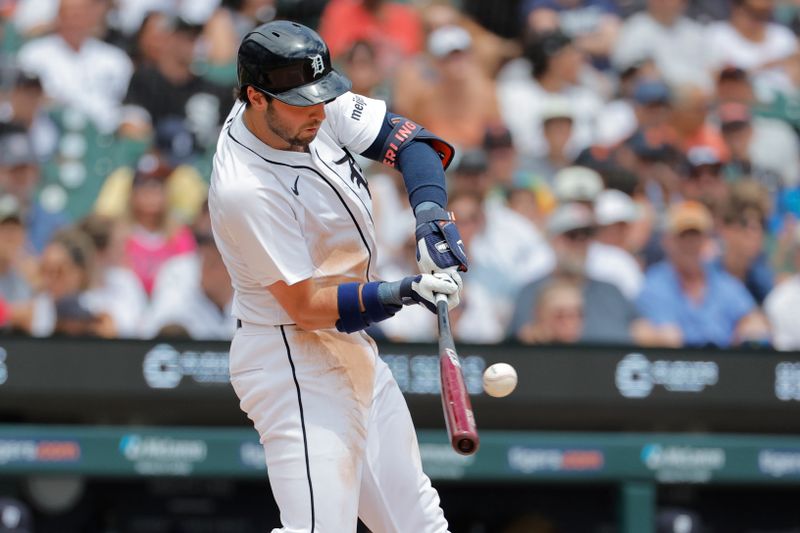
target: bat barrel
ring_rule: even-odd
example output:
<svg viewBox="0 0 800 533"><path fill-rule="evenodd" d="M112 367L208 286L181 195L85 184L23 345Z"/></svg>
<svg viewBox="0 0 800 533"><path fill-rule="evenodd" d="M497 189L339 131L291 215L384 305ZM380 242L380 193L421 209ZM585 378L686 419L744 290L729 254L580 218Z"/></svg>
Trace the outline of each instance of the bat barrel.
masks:
<svg viewBox="0 0 800 533"><path fill-rule="evenodd" d="M441 394L446 425L451 441L452 448L458 453L464 455L470 455L475 453L479 446L479 438L470 400L462 374L460 360L456 351L449 320L449 315L446 295L436 294L436 300L439 330L439 350L440 362Z"/></svg>

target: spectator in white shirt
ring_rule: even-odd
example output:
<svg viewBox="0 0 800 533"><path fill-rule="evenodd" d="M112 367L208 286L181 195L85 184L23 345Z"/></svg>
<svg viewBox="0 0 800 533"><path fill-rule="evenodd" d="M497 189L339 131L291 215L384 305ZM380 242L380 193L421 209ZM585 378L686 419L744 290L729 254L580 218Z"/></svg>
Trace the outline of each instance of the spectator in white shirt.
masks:
<svg viewBox="0 0 800 533"><path fill-rule="evenodd" d="M133 69L130 59L123 51L94 37L95 30L100 27L107 8L107 0L61 0L55 33L32 41L23 46L18 55L19 62L22 68L39 76L46 94L55 101L73 108L86 114L101 132L108 133L116 129L119 119L120 104L125 94Z"/></svg>
<svg viewBox="0 0 800 533"><path fill-rule="evenodd" d="M773 91L792 92L797 86L793 64L796 60L798 45L795 35L786 27L770 22L774 7L774 0L733 0L729 20L715 23L709 26L705 48L709 49L712 68L719 70L727 66L739 67L752 73L757 92L762 91L769 93Z"/></svg>
<svg viewBox="0 0 800 533"><path fill-rule="evenodd" d="M639 219L639 210L631 197L619 190L609 189L601 192L595 201L595 217L596 225L595 238L589 247L587 262L587 271L591 277L616 285L627 299L634 301L641 289L644 277L641 267L634 257L626 248L632 223Z"/></svg>
<svg viewBox="0 0 800 533"><path fill-rule="evenodd" d="M571 143L576 152L590 145L594 141L595 119L602 108L603 102L597 91L580 85L580 75L585 66L585 57L566 35L558 31L539 36L527 48L526 55L532 66L532 76L517 76L518 66L508 65L512 72L501 73L497 88L502 117L512 133L515 145L524 156L541 157L548 151L542 131L542 113L544 104L550 95L562 95L568 102L575 120Z"/></svg>
<svg viewBox="0 0 800 533"><path fill-rule="evenodd" d="M113 324L114 336L122 338L137 338L141 320L147 305L147 297L137 276L129 269L124 266L124 245L125 235L120 221L101 215L91 215L81 220L78 226L93 242L95 249L95 267L89 285L82 298L88 308L98 314L103 312L109 315Z"/></svg>
<svg viewBox="0 0 800 533"><path fill-rule="evenodd" d="M624 22L612 54L612 63L620 72L643 60L652 60L665 80L671 84L678 85L690 82L709 85L711 81L708 72L708 59L704 42L705 30L700 24L684 15L687 0L648 0L646 10L633 15Z"/></svg>
<svg viewBox="0 0 800 533"><path fill-rule="evenodd" d="M794 237L794 266L796 273L776 286L770 293L764 303L764 308L772 328L774 347L780 350L800 350L800 298L800 228L796 229Z"/></svg>
<svg viewBox="0 0 800 533"><path fill-rule="evenodd" d="M197 252L175 257L163 265L156 279L151 306L146 318L142 333L146 339L170 332L184 332L194 340L230 340L234 335L236 322L231 313L233 290L229 276L210 233L196 233L195 238L198 245Z"/></svg>
<svg viewBox="0 0 800 533"><path fill-rule="evenodd" d="M457 191L450 195L448 206L457 219L464 246L470 256L476 259L470 263L469 272L462 274L467 280L460 304L450 315L454 336L458 342L482 343L496 343L503 339L510 310L510 302L505 300L494 290L492 280L502 277L505 273L496 269L491 261L483 261L484 257L472 252L475 240L486 228L486 215L481 196L474 191ZM436 319L421 306L414 306L406 311L403 320L383 322L379 332L391 340L406 342L432 342L436 337ZM412 266L415 246L413 239L408 239L405 249L398 256L394 264L381 271L382 276L388 279Z"/></svg>
<svg viewBox="0 0 800 533"><path fill-rule="evenodd" d="M795 130L786 121L776 118L755 115L750 117L752 129L752 137L748 148L749 158L754 165L773 171L779 175L783 186L794 187L800 182L800 147ZM716 98L722 108L724 104L736 103L751 107L758 105L750 78L745 70L735 67L727 67L720 72L716 88Z"/></svg>
<svg viewBox="0 0 800 533"><path fill-rule="evenodd" d="M542 233L533 223L507 205L505 196L492 190L493 178L489 173L488 158L483 150L475 150L464 153L458 165L451 175L452 193L467 193L474 194L483 199L483 211L486 220L473 239L471 257L479 257L481 266L493 272L498 271L503 272L504 276L487 276L484 283L496 296L498 300L503 301L513 298L518 288L551 269L554 262L554 255ZM480 270L474 260L470 272Z"/></svg>

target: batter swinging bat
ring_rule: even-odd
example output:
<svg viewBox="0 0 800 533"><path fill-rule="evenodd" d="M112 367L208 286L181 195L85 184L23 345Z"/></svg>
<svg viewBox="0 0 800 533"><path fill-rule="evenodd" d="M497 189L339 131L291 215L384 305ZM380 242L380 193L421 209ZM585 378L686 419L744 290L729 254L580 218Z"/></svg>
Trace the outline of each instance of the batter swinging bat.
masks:
<svg viewBox="0 0 800 533"><path fill-rule="evenodd" d="M445 421L453 449L461 455L472 455L479 449L479 438L469 396L466 389L458 355L456 351L450 325L447 298L444 294L436 294L436 301L438 318L441 391Z"/></svg>

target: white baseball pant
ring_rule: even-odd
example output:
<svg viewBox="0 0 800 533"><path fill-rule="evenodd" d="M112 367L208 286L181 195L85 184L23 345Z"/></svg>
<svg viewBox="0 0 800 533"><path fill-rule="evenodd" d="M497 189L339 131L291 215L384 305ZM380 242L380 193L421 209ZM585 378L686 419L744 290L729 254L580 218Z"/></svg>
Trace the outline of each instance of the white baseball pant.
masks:
<svg viewBox="0 0 800 533"><path fill-rule="evenodd" d="M280 512L282 527L272 533L346 533L356 531L358 516L373 533L442 533L447 531L447 523L440 507L439 496L422 470L415 430L405 401L387 365L380 359L374 342L364 333L345 334L332 330L304 331L292 326L261 326L245 324L236 333L231 346L230 360L231 380L242 409L253 422L265 451L269 481Z"/></svg>

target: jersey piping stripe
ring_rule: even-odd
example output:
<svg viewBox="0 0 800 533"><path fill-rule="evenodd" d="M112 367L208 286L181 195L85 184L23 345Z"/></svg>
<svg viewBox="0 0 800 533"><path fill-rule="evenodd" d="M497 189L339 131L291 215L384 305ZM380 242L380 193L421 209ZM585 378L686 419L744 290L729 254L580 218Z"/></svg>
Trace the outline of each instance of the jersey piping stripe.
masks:
<svg viewBox="0 0 800 533"><path fill-rule="evenodd" d="M234 137L229 128L227 131L228 136L236 143L249 151L264 161L271 164L292 168L309 170L317 175L331 188L338 198L341 203L347 211L356 228L365 247L368 253L368 260L366 270L366 281L370 280L369 272L371 264L372 253L364 234L353 213L339 192L335 187L324 175L314 168L302 165L292 165L285 163L270 160L257 153Z"/></svg>
<svg viewBox="0 0 800 533"><path fill-rule="evenodd" d="M314 533L315 527L315 512L313 488L310 471L310 464L308 448L308 443L304 415L301 393L300 388L291 354L291 350L285 332L284 327L282 324L280 328L286 350L287 355L291 368L294 382L296 387L303 438L306 470L309 489L311 509L311 528L310 533Z"/></svg>
<svg viewBox="0 0 800 533"><path fill-rule="evenodd" d="M366 205L359 194L353 188L347 181L347 180L327 164L324 160L320 155L318 151L315 146L315 151L320 161L332 172L337 175L340 179L356 196L364 207L367 213L372 224L374 225L374 221L370 212Z"/></svg>

